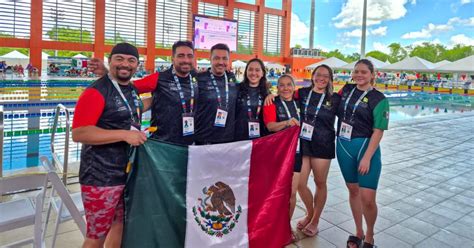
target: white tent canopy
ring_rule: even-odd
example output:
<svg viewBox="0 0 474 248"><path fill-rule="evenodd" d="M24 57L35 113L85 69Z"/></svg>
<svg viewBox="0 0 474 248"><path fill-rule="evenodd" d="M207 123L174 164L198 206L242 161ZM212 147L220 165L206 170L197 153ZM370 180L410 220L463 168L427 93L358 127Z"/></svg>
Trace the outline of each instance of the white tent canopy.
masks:
<svg viewBox="0 0 474 248"><path fill-rule="evenodd" d="M246 67L247 64L244 62L240 60L236 60L232 62L232 67L236 68L241 67Z"/></svg>
<svg viewBox="0 0 474 248"><path fill-rule="evenodd" d="M157 58L156 57L155 62L169 62L161 58Z"/></svg>
<svg viewBox="0 0 474 248"><path fill-rule="evenodd" d="M444 72L449 72L470 73L474 73L474 55L471 55L471 56L455 61L451 63L440 66L436 68L435 67L435 71Z"/></svg>
<svg viewBox="0 0 474 248"><path fill-rule="evenodd" d="M326 59L310 65L305 67L307 69L313 70L315 68L320 65L325 64L332 68L333 69L340 69L345 65L348 63L335 57L331 57Z"/></svg>
<svg viewBox="0 0 474 248"><path fill-rule="evenodd" d="M1 59L29 59L29 57L21 53L16 50L13 51L2 56L0 56Z"/></svg>
<svg viewBox="0 0 474 248"><path fill-rule="evenodd" d="M451 62L447 60L443 60L434 64L435 67L433 68L435 68L445 65L450 64Z"/></svg>
<svg viewBox="0 0 474 248"><path fill-rule="evenodd" d="M50 55L44 52L42 52L42 60L47 60L49 56Z"/></svg>
<svg viewBox="0 0 474 248"><path fill-rule="evenodd" d="M376 70L378 70L378 69L388 65L388 64L375 58L369 56L365 58L367 59L373 63ZM358 61L354 61L354 62L348 64L341 67L341 69L345 69L352 70L357 62Z"/></svg>
<svg viewBox="0 0 474 248"><path fill-rule="evenodd" d="M48 61L49 54L48 54L44 52L42 52L42 66L41 66L43 71L46 71L48 66L47 59Z"/></svg>
<svg viewBox="0 0 474 248"><path fill-rule="evenodd" d="M269 69L280 70L285 70L286 68L286 67L280 64L271 62L264 62L265 67Z"/></svg>
<svg viewBox="0 0 474 248"><path fill-rule="evenodd" d="M426 72L431 72L435 66L434 64L426 60L422 59L418 57L407 57L405 59L395 63L380 68L380 70L387 71L407 71Z"/></svg>
<svg viewBox="0 0 474 248"><path fill-rule="evenodd" d="M73 57L73 58L78 59L87 59L88 57L79 53L80 54L78 54L74 56Z"/></svg>
<svg viewBox="0 0 474 248"><path fill-rule="evenodd" d="M5 61L8 66L20 65L20 64L24 67L26 67L28 65L29 61L29 57L15 50L2 56L0 56L0 61Z"/></svg>
<svg viewBox="0 0 474 248"><path fill-rule="evenodd" d="M201 66L202 65L210 65L210 61L206 59L200 59L202 60L198 60L197 63L197 64Z"/></svg>

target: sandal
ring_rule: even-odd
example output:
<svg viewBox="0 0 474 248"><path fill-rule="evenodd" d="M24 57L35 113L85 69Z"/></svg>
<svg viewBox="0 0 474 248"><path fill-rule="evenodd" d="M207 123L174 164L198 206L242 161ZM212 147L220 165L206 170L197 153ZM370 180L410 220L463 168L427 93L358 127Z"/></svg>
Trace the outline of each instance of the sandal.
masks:
<svg viewBox="0 0 474 248"><path fill-rule="evenodd" d="M350 235L347 241L346 247L349 248L350 248L349 244L351 243L355 244L357 248L361 248L361 247L363 240L360 238L356 236L352 235Z"/></svg>
<svg viewBox="0 0 474 248"><path fill-rule="evenodd" d="M305 228L305 229L302 230L302 231L306 236L311 237L313 237L320 231L317 229L313 232Z"/></svg>
<svg viewBox="0 0 474 248"><path fill-rule="evenodd" d="M309 221L307 216L303 219L298 221L296 227L299 231L302 231L311 220L310 219Z"/></svg>
<svg viewBox="0 0 474 248"><path fill-rule="evenodd" d="M309 223L306 227L301 230L301 232L303 232L306 236L311 237L315 236L319 231L320 230L316 227L317 228L313 231L312 231L307 228L311 223Z"/></svg>
<svg viewBox="0 0 474 248"><path fill-rule="evenodd" d="M298 241L299 240L297 235L296 235L295 231L292 230L291 233L291 242L294 243Z"/></svg>

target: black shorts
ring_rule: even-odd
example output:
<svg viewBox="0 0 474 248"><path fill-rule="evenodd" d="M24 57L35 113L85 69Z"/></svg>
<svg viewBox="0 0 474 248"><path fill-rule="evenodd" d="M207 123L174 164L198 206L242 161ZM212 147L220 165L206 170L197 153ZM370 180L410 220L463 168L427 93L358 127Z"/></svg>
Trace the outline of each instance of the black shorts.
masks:
<svg viewBox="0 0 474 248"><path fill-rule="evenodd" d="M293 172L297 172L297 173L301 172L302 164L302 154L300 153L296 153L295 158L294 168Z"/></svg>
<svg viewBox="0 0 474 248"><path fill-rule="evenodd" d="M335 142L334 140L326 142L309 141L301 139L301 145L302 155L305 156L309 156L315 158L327 159L331 159L335 158Z"/></svg>

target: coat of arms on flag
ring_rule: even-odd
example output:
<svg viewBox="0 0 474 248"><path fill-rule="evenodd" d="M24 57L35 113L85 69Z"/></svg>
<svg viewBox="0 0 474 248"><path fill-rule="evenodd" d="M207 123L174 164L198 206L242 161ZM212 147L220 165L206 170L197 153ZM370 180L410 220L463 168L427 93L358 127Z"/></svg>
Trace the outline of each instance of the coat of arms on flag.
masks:
<svg viewBox="0 0 474 248"><path fill-rule="evenodd" d="M237 224L243 209L239 204L236 208L236 200L233 191L228 185L220 181L209 187L205 187L202 191L204 196L203 198L198 198L198 204L192 208L193 213L195 218L194 219L204 232L212 236L222 237L222 236L230 233Z"/></svg>

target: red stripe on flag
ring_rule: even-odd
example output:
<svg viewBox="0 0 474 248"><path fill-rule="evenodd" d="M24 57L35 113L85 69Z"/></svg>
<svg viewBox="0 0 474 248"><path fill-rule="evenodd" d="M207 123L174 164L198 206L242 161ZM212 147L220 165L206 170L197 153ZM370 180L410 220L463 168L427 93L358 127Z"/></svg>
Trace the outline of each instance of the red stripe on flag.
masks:
<svg viewBox="0 0 474 248"><path fill-rule="evenodd" d="M254 140L252 148L249 182L248 211L248 226L249 246L258 248L263 247L276 248L280 248L289 243L291 239L291 229L289 215L289 207L294 160L298 137L299 129L297 126L275 134Z"/></svg>

